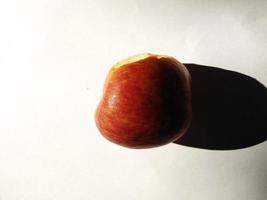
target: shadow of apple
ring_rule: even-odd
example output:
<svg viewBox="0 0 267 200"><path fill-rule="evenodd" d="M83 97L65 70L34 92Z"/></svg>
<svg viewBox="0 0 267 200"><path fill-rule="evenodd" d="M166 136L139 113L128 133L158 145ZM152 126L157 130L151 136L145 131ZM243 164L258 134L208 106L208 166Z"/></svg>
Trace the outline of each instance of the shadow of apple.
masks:
<svg viewBox="0 0 267 200"><path fill-rule="evenodd" d="M214 150L228 150L244 148L258 144L265 141L267 137L267 89L258 81L250 77L243 74L214 67L192 64L185 64L189 71L192 77L192 93L193 121L188 131L184 136L174 143L191 147Z"/></svg>

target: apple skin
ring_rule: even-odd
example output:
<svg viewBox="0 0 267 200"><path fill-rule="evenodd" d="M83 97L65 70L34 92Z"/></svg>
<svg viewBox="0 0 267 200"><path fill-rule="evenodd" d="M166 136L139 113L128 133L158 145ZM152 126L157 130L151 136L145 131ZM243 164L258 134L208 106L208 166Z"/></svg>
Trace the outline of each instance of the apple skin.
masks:
<svg viewBox="0 0 267 200"><path fill-rule="evenodd" d="M189 126L192 118L191 103L191 78L189 73L185 66L172 57L152 54L142 54L140 59L133 59L129 58L112 67L106 79L102 98L97 108L95 115L95 121L98 128L104 137L112 142L125 147L134 148L149 148L161 146L177 140L185 133Z"/></svg>

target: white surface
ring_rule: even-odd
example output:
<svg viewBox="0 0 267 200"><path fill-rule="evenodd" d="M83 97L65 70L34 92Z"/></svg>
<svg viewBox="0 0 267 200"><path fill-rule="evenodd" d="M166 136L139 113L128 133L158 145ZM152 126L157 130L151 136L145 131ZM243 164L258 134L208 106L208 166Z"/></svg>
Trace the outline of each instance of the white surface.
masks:
<svg viewBox="0 0 267 200"><path fill-rule="evenodd" d="M102 138L95 126L94 119L94 112L101 95L104 79L110 66L121 59L132 55L145 52L170 54L183 62L189 62L217 66L250 75L267 86L267 61L266 57L267 45L267 1L168 1L114 0L110 1L76 0L45 0L41 1L29 0L20 1L8 0L0 0L0 175L0 200L104 200L108 199L121 200L174 200L178 199L187 200L201 199L206 200L266 200L267 192L267 171L266 142L251 148L232 151L212 151L197 149L171 144L160 148L145 150L131 150L114 145Z"/></svg>

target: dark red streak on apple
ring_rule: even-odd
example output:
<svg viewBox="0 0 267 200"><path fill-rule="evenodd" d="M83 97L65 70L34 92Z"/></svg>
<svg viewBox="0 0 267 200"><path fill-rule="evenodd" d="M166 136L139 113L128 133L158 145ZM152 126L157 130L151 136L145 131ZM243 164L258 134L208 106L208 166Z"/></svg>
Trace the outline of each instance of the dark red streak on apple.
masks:
<svg viewBox="0 0 267 200"><path fill-rule="evenodd" d="M176 140L184 134L190 123L191 119L191 87L190 76L185 67L172 58L157 58L152 56L142 60L117 68L111 70L105 84L103 97L96 111L96 124L103 135L109 140L120 145L132 148L149 148L163 145Z"/></svg>

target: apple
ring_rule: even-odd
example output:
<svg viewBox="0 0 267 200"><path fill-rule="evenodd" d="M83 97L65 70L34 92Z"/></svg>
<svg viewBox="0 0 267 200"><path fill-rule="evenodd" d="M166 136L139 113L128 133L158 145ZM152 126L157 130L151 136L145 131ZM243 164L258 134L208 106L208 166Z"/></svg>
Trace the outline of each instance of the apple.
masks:
<svg viewBox="0 0 267 200"><path fill-rule="evenodd" d="M177 140L185 133L189 126L192 118L191 99L191 78L189 73L185 66L175 59L169 56L146 53L128 58L119 62L112 67L107 76L104 86L103 96L96 110L95 117L95 121L98 128L104 137L112 142L125 147L134 148L149 148L161 146Z"/></svg>

